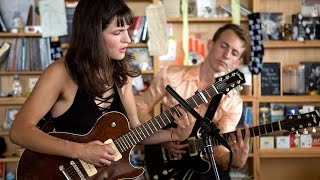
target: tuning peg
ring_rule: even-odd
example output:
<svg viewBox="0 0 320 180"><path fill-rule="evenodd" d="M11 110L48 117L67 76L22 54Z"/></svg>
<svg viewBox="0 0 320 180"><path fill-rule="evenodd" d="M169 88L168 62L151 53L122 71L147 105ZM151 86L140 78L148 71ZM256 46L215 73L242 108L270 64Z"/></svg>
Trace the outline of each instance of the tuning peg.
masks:
<svg viewBox="0 0 320 180"><path fill-rule="evenodd" d="M153 180L158 180L159 179L158 175L154 175L153 178Z"/></svg>

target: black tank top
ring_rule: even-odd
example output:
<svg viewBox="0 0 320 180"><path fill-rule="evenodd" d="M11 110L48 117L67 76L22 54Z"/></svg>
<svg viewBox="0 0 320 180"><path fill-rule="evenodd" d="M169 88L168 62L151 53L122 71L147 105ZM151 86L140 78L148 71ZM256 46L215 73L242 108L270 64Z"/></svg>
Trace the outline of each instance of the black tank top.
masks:
<svg viewBox="0 0 320 180"><path fill-rule="evenodd" d="M113 100L110 106L106 109L102 109L95 103L94 98L92 98L78 89L75 96L73 103L67 111L63 114L59 116L52 119L53 124L56 131L63 132L78 134L85 134L90 131L97 120L101 115L107 112L113 111L117 111L126 114L118 92L116 86L113 87L115 94L110 96L114 96Z"/></svg>

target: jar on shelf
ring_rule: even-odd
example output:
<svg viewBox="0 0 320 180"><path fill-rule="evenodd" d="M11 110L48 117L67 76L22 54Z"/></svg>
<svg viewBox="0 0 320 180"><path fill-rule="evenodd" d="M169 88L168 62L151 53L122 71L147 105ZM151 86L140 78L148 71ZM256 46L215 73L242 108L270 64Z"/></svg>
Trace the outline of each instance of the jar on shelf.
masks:
<svg viewBox="0 0 320 180"><path fill-rule="evenodd" d="M15 97L21 97L22 95L22 84L18 75L14 75L12 83L12 96Z"/></svg>
<svg viewBox="0 0 320 180"><path fill-rule="evenodd" d="M19 11L15 11L14 14L11 25L12 25L11 30L12 34L13 33L23 32L24 30L24 22Z"/></svg>
<svg viewBox="0 0 320 180"><path fill-rule="evenodd" d="M285 65L283 68L283 73L282 77L283 85L283 94L288 95L304 95L305 93L305 65L293 64L291 65Z"/></svg>

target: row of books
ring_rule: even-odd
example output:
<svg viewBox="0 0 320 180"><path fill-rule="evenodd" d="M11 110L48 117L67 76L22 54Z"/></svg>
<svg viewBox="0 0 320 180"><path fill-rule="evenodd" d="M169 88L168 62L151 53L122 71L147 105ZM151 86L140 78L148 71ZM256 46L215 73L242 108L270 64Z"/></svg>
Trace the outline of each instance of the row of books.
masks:
<svg viewBox="0 0 320 180"><path fill-rule="evenodd" d="M135 43L146 42L148 37L147 29L148 25L146 16L135 16L133 22L130 26L129 29L129 33L131 37L133 43Z"/></svg>
<svg viewBox="0 0 320 180"><path fill-rule="evenodd" d="M53 62L51 55L50 42L50 38L14 38L10 41L5 41L2 43L1 50L3 46L10 47L6 51L3 56L0 56L1 70L6 71L37 71L44 70L47 66Z"/></svg>

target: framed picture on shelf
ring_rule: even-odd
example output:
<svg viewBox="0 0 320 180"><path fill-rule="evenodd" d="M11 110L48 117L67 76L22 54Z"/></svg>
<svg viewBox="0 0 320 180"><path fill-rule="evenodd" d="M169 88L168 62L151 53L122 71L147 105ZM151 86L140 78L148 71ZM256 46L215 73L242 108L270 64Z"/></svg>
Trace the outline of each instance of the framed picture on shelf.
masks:
<svg viewBox="0 0 320 180"><path fill-rule="evenodd" d="M4 126L3 124L5 130L11 129L10 128L14 120L16 115L18 112L20 108L7 108L6 111L6 118L4 122Z"/></svg>
<svg viewBox="0 0 320 180"><path fill-rule="evenodd" d="M279 40L280 38L280 31L281 27L284 23L283 14L282 12L261 12L260 15L262 30L263 40Z"/></svg>
<svg viewBox="0 0 320 180"><path fill-rule="evenodd" d="M306 92L308 93L312 91L320 92L320 62L318 61L313 62L309 62L305 61L306 62L301 62L300 64L304 65L305 79L305 84Z"/></svg>
<svg viewBox="0 0 320 180"><path fill-rule="evenodd" d="M260 77L261 90L261 94L262 96L267 95L281 95L281 63L279 62L264 62Z"/></svg>

